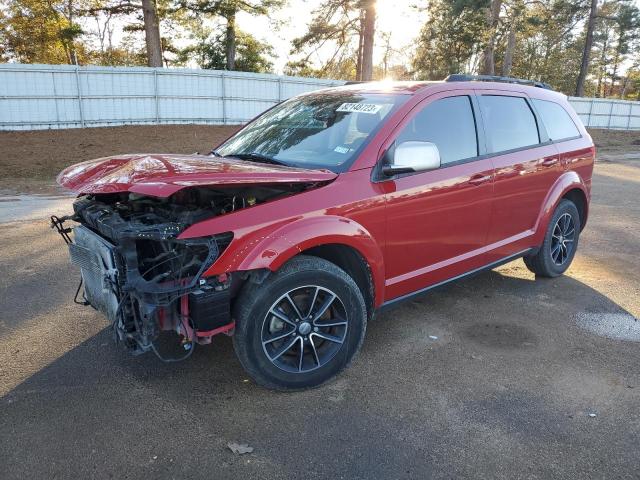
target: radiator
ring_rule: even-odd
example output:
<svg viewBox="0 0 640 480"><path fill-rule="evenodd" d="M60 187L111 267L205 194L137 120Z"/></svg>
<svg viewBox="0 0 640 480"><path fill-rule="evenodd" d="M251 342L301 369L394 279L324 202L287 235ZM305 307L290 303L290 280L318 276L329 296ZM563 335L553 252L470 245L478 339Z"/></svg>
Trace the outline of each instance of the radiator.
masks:
<svg viewBox="0 0 640 480"><path fill-rule="evenodd" d="M74 242L68 246L72 263L80 268L84 286L84 297L93 307L107 316L111 321L115 320L119 301L117 291L117 278L118 272L115 260L113 245L84 226L79 226L74 229Z"/></svg>

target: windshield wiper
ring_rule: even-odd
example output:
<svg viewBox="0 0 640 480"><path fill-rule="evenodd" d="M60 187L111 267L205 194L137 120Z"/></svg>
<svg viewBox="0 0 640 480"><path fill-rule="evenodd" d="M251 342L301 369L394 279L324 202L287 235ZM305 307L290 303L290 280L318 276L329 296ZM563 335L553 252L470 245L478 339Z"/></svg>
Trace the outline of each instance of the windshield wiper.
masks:
<svg viewBox="0 0 640 480"><path fill-rule="evenodd" d="M284 166L290 166L286 163L265 155L255 152L248 152L246 153L236 153L223 156L226 157L233 157L238 158L244 160L252 161L261 163L265 163Z"/></svg>

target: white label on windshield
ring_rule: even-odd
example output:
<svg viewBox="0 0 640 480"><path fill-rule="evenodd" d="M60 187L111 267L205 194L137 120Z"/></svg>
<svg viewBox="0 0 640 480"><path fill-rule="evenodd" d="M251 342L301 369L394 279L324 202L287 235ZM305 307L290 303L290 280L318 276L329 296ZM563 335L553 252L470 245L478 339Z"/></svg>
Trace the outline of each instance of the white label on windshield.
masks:
<svg viewBox="0 0 640 480"><path fill-rule="evenodd" d="M373 114L377 114L383 106L379 104L353 103L344 103L335 110L338 112L352 112Z"/></svg>

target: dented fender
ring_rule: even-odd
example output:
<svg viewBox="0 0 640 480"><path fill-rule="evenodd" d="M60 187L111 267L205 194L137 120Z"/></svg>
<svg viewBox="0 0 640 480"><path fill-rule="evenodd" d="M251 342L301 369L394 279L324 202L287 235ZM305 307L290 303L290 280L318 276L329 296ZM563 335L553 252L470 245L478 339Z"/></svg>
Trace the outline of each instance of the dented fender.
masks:
<svg viewBox="0 0 640 480"><path fill-rule="evenodd" d="M382 251L373 237L363 226L351 219L333 215L292 217L257 229L246 228L234 231L234 240L224 252L204 274L205 277L238 271L265 269L276 271L287 261L299 253L314 247L330 244L341 244L355 249L368 262L375 290L375 305L383 303L384 285L384 267Z"/></svg>

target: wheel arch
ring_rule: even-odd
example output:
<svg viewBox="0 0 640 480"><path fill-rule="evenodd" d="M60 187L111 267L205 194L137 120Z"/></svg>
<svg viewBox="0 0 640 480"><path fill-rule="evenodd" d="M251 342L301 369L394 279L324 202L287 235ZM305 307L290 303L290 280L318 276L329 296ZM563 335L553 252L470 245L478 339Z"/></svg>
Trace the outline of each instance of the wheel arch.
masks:
<svg viewBox="0 0 640 480"><path fill-rule="evenodd" d="M310 255L326 259L344 270L356 281L367 303L368 316L372 315L375 308L383 303L384 275L384 265L381 247L370 233L360 224L350 219L337 216L324 215L316 217L301 218L291 222L278 224L276 228L268 232L263 229L242 236L236 243L232 243L220 258L205 273L205 277L224 273L258 271L276 271L291 259L300 254Z"/></svg>
<svg viewBox="0 0 640 480"><path fill-rule="evenodd" d="M334 264L346 272L355 282L359 288L364 298L367 309L367 319L371 320L375 310L375 288L370 266L367 261L358 250L348 245L336 243L315 246L301 252L300 254L315 256L326 260Z"/></svg>
<svg viewBox="0 0 640 480"><path fill-rule="evenodd" d="M572 188L563 195L561 199L566 199L571 201L577 208L580 219L580 231L582 231L585 227L588 215L588 203L586 195L582 189L578 188Z"/></svg>
<svg viewBox="0 0 640 480"><path fill-rule="evenodd" d="M551 218L560 201L566 198L574 202L579 211L581 223L581 229L584 228L588 214L589 198L589 190L579 175L573 171L567 171L559 177L549 191L545 199L536 224L535 231L536 244L540 244L544 236L546 229Z"/></svg>

